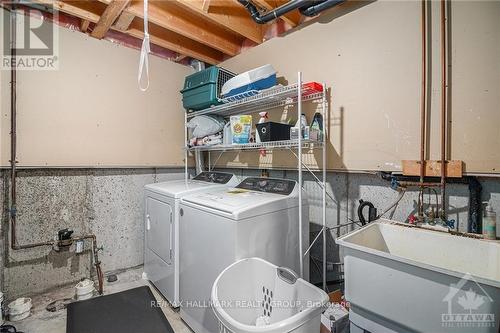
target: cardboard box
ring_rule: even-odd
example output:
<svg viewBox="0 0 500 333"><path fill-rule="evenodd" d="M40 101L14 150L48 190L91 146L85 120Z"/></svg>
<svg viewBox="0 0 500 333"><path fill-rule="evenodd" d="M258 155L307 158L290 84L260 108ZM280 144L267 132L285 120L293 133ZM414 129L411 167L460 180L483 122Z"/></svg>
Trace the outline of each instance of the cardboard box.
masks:
<svg viewBox="0 0 500 333"><path fill-rule="evenodd" d="M325 310L321 316L321 324L320 333L342 333L349 332L349 323L348 308L343 305L348 305L344 302L341 291L339 290L329 293L330 302L329 307Z"/></svg>

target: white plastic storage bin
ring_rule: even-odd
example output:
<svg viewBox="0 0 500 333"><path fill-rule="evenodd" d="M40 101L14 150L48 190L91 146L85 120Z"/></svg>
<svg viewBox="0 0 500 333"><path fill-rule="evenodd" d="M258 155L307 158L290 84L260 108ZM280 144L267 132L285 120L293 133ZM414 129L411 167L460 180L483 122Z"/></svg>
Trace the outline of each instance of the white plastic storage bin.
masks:
<svg viewBox="0 0 500 333"><path fill-rule="evenodd" d="M276 85L276 70L269 64L253 69L238 75L226 81L221 90L223 96L228 97L237 95L242 97L246 97L245 92L262 90L270 88Z"/></svg>
<svg viewBox="0 0 500 333"><path fill-rule="evenodd" d="M320 332L320 317L328 301L328 295L322 290L300 278L290 269L279 267L259 258L249 258L240 260L226 268L215 281L212 289L211 302L215 315L218 320L220 333L240 333L255 332L278 333L292 332L297 333Z"/></svg>

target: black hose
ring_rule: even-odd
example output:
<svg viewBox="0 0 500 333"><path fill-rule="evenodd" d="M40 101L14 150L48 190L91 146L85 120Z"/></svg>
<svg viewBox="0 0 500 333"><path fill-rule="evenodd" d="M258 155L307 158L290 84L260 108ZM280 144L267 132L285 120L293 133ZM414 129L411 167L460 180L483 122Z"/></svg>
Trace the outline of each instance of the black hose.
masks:
<svg viewBox="0 0 500 333"><path fill-rule="evenodd" d="M363 226L370 222L371 222L377 219L377 210L372 203L368 201L363 201L363 199L359 200L360 205L358 206L357 215L358 213L358 218L360 222ZM366 220L364 216L363 211L365 207L369 207L368 216L368 220Z"/></svg>

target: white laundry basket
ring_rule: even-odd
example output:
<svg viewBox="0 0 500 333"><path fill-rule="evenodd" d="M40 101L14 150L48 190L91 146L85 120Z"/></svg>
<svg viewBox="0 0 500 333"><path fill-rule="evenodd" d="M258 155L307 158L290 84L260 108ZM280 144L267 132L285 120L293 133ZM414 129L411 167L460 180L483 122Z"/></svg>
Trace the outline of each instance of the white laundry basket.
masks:
<svg viewBox="0 0 500 333"><path fill-rule="evenodd" d="M314 333L320 331L320 317L328 301L328 295L322 290L300 278L291 270L276 266L260 258L248 258L236 262L225 269L215 281L212 289L211 302L215 315L218 320L220 333L238 333L255 332L278 333L292 332L297 333Z"/></svg>

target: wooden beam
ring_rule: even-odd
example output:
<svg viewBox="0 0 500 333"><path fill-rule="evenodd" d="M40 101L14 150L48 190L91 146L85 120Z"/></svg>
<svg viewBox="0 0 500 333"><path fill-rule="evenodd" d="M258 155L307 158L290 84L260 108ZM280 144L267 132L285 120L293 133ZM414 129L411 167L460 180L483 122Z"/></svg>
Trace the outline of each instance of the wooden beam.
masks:
<svg viewBox="0 0 500 333"><path fill-rule="evenodd" d="M253 1L256 5L261 7L267 10L272 10L282 5L287 2L289 1L285 0L253 0ZM294 10L280 17L280 19L281 19L287 23L292 27L296 27L300 22L301 18L301 14L298 10Z"/></svg>
<svg viewBox="0 0 500 333"><path fill-rule="evenodd" d="M463 176L463 162L459 160L446 160L446 177L459 178ZM420 160L403 160L402 163L403 175L410 176L420 176ZM441 177L441 160L425 160L425 167L424 176L429 177Z"/></svg>
<svg viewBox="0 0 500 333"><path fill-rule="evenodd" d="M259 44L263 42L263 30L261 26L254 22L244 7L234 0L211 0L208 14L204 10L204 0L171 0L186 9L196 14L201 18L219 25L224 28L234 32L251 40Z"/></svg>
<svg viewBox="0 0 500 333"><path fill-rule="evenodd" d="M175 58L175 62L179 62L185 59L186 58L188 57L186 55L182 55L182 54L180 55Z"/></svg>
<svg viewBox="0 0 500 333"><path fill-rule="evenodd" d="M136 16L128 12L124 11L119 17L116 21L112 27L114 29L122 32L127 30L135 17Z"/></svg>
<svg viewBox="0 0 500 333"><path fill-rule="evenodd" d="M200 43L150 23L149 27L149 31L152 43L184 55L207 62L211 64L216 64L223 61L224 55L219 51L210 48ZM136 19L131 25L127 33L135 37L142 39L143 37L143 25L142 20Z"/></svg>
<svg viewBox="0 0 500 333"><path fill-rule="evenodd" d="M212 23L204 22L191 13L184 10L170 1L159 1L155 2L150 2L148 15L149 21L171 31L175 32L188 38L211 47L231 56L239 54L241 46L241 40L232 34ZM139 17L143 18L143 4L140 2L133 2L125 11ZM111 0L99 0L108 4Z"/></svg>
<svg viewBox="0 0 500 333"><path fill-rule="evenodd" d="M83 19L81 19L80 27L80 31L84 33L86 33L88 29L90 22L90 21Z"/></svg>
<svg viewBox="0 0 500 333"><path fill-rule="evenodd" d="M210 4L211 0L203 0L203 4L202 9L204 13L208 13L209 12Z"/></svg>
<svg viewBox="0 0 500 333"><path fill-rule="evenodd" d="M98 2L84 1L71 1L45 0L30 0L34 3L45 5L49 5L53 6L53 8L70 15L86 20L90 22L95 23L99 20L100 14L104 11L106 6L103 4Z"/></svg>
<svg viewBox="0 0 500 333"><path fill-rule="evenodd" d="M130 2L130 0L112 0L100 18L93 30L91 36L98 39L102 39L115 21Z"/></svg>
<svg viewBox="0 0 500 333"><path fill-rule="evenodd" d="M150 24L151 43L187 56L204 61L211 64L215 64L223 61L224 55L220 52L210 48L200 43L195 42L185 37L162 28L154 24ZM99 20L102 12L104 12L106 5L100 2L92 1L72 1L65 2L58 0L32 0L33 2L41 4L50 4L60 11L70 15L85 19L96 24ZM141 19L136 18L125 33L139 39L143 39L143 24Z"/></svg>

